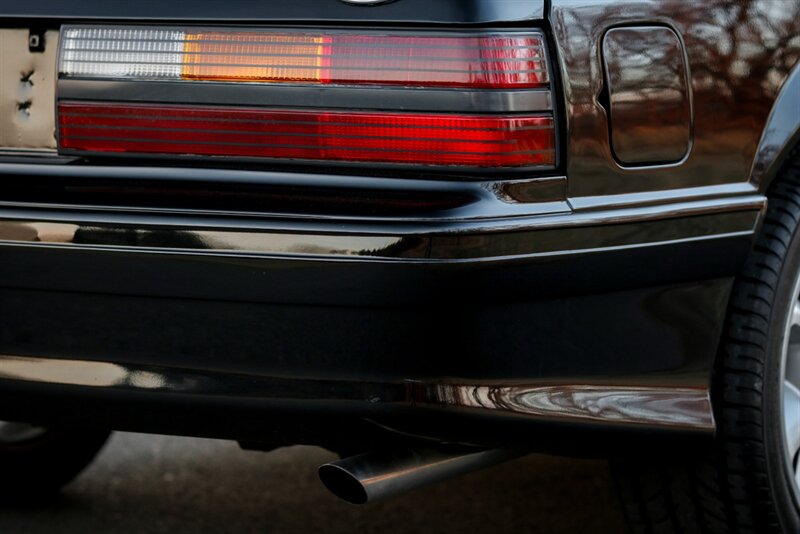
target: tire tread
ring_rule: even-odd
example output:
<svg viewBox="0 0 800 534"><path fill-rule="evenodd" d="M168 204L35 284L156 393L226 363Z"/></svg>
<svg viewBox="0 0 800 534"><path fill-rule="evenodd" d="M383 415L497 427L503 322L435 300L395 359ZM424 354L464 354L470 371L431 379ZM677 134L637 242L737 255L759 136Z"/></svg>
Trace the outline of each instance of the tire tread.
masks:
<svg viewBox="0 0 800 534"><path fill-rule="evenodd" d="M612 462L618 489L631 527L638 533L760 534L781 532L767 470L767 456L764 434L765 421L762 410L766 350L772 305L792 236L800 224L800 149L795 149L767 193L769 205L761 231L746 263L732 290L726 323L712 380L712 396L718 423L718 434L712 446L701 454L682 458L683 470L632 461Z"/></svg>

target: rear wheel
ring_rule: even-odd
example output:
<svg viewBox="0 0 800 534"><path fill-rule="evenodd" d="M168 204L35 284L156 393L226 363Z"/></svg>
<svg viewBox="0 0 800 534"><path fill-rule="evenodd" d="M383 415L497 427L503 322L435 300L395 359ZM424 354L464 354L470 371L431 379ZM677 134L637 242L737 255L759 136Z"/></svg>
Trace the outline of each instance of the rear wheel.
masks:
<svg viewBox="0 0 800 534"><path fill-rule="evenodd" d="M0 422L0 504L12 504L36 501L53 495L82 471L93 459L110 436L108 431L47 429L23 423L9 422Z"/></svg>
<svg viewBox="0 0 800 534"><path fill-rule="evenodd" d="M736 280L730 301L727 321L712 382L712 393L717 423L717 435L706 449L682 453L671 451L648 451L648 456L612 462L627 517L635 533L779 533L794 534L800 532L800 379L800 154L796 151L768 191L769 205L765 222L743 272Z"/></svg>

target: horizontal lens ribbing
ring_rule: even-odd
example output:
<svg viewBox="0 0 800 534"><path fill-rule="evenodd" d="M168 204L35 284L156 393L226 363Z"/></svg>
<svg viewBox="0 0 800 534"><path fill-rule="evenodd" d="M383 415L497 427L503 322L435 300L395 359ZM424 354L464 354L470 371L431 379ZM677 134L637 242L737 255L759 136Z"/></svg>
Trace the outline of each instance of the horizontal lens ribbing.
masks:
<svg viewBox="0 0 800 534"><path fill-rule="evenodd" d="M552 116L506 117L431 115L393 113L361 113L222 108L195 108L176 106L60 103L59 108L59 131L60 147L71 151L182 154L414 164L444 166L510 167L548 165L554 164L554 136Z"/></svg>
<svg viewBox="0 0 800 534"><path fill-rule="evenodd" d="M481 88L486 89L533 88L548 86L548 77L542 38L538 34L458 36L373 35L369 34L250 31L246 32L232 30L202 31L171 29L156 30L118 27L114 28L69 28L63 34L60 74L67 77L165 79L207 81L326 84L356 84Z"/></svg>

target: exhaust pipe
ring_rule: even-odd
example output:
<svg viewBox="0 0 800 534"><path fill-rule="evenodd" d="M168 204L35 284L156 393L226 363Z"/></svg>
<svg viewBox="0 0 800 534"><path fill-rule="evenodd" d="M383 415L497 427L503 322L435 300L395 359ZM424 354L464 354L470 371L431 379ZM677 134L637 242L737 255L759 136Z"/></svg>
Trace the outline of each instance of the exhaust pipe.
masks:
<svg viewBox="0 0 800 534"><path fill-rule="evenodd" d="M343 459L322 465L318 472L321 482L336 496L353 504L363 504L391 497L430 484L438 482L517 458L526 452L502 449L480 450L459 448L455 449L446 449L422 448L403 450L371 452Z"/></svg>

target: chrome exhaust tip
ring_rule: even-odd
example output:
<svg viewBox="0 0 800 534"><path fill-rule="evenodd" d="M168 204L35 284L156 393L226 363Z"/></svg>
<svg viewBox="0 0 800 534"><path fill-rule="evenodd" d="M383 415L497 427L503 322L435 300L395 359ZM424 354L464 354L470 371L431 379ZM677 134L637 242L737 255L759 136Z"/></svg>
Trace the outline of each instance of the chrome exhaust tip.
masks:
<svg viewBox="0 0 800 534"><path fill-rule="evenodd" d="M497 464L522 456L525 452L501 449L481 450L460 448L456 449L440 448L422 448L390 451L379 451L362 454L322 465L317 472L324 486L336 496L352 504L364 504L392 497L423 486L441 481Z"/></svg>

